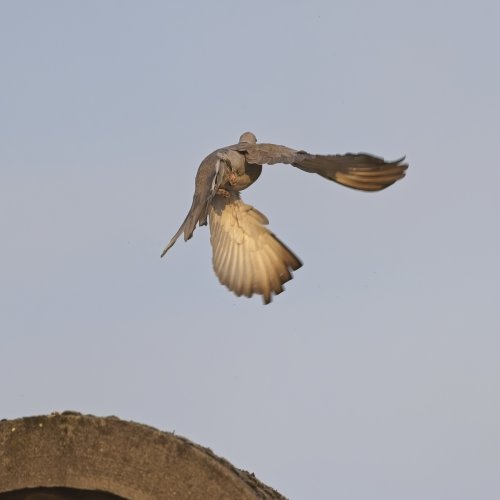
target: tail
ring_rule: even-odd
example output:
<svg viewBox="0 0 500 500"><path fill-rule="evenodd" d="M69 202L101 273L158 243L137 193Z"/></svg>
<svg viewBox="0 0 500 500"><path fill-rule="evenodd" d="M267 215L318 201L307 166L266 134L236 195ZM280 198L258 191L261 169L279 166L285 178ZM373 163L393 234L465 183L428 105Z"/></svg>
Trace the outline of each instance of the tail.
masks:
<svg viewBox="0 0 500 500"><path fill-rule="evenodd" d="M265 227L268 223L268 219L257 210L241 201L238 193L230 192L228 198L217 194L213 199L209 208L209 218L214 270L222 284L239 296L243 295L250 297L255 293L263 296L263 300L266 305L271 302L273 293L278 294L284 290L282 285L293 278L292 271L300 268L302 264L298 257L288 248L271 232Z"/></svg>

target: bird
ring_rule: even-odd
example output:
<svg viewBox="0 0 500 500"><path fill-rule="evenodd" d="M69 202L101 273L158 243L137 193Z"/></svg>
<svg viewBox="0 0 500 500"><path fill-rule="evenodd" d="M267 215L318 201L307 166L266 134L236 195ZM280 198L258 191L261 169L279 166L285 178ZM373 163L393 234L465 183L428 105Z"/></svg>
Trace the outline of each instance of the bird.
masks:
<svg viewBox="0 0 500 500"><path fill-rule="evenodd" d="M208 155L200 164L195 179L195 188L191 208L180 227L161 253L162 258L183 233L185 242L191 238L196 227L209 224L213 267L219 281L238 296L262 295L263 304L269 304L274 296L284 291L283 285L293 278L293 272L302 266L301 260L279 239L266 227L269 222L266 216L252 206L242 202L240 192L254 183L262 173L262 165L287 164L309 173L313 173L347 187L362 191L381 191L404 177L408 164L404 163L405 157L387 162L382 158L365 153L334 155L312 154L277 144L259 143L252 132L245 132L240 137L238 143L218 149Z"/></svg>

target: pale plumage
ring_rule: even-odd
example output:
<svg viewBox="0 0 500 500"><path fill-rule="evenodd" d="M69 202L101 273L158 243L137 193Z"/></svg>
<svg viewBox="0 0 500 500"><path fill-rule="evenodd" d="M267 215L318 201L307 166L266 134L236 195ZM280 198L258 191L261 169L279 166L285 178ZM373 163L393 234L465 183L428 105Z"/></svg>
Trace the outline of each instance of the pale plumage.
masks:
<svg viewBox="0 0 500 500"><path fill-rule="evenodd" d="M254 293L262 295L265 303L270 303L273 294L280 294L283 290L282 285L292 278L291 270L296 270L302 265L299 259L271 232L264 226L268 224L267 218L253 207L241 201L238 192L231 192L229 197L215 196L209 208L209 214L211 241L213 250L213 267L221 283L225 285L237 295L244 295L250 297Z"/></svg>
<svg viewBox="0 0 500 500"><path fill-rule="evenodd" d="M192 206L182 225L162 252L162 258L183 232L185 241L190 239L197 225L206 225L209 219L214 270L220 281L237 295L251 296L255 293L262 295L264 303L270 303L273 295L283 292L283 284L292 279L292 271L297 270L303 263L266 227L268 220L263 214L240 199L239 192L253 183L260 175L263 164L286 163L305 171L317 174L346 186L363 191L376 191L384 189L403 177L408 165L403 163L404 158L391 162L386 162L382 159L368 154L316 155L273 144L257 144L255 136L249 131L241 136L238 144L216 150L203 160L197 172Z"/></svg>

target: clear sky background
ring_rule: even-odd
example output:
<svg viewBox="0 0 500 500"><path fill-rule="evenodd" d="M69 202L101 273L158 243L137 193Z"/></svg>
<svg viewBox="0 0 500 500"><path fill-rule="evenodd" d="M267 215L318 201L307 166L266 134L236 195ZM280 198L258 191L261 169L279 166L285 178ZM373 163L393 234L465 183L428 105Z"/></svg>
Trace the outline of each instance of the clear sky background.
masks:
<svg viewBox="0 0 500 500"><path fill-rule="evenodd" d="M0 343L0 418L11 418L66 410L131 419L183 435L221 455L293 499L391 500L500 499L500 166L498 158L500 131L500 4L496 1L178 1L4 1L0 1ZM181 239L162 261L158 255L182 221L190 206L196 170L203 157L215 148L234 143L248 129L259 139L319 153L368 152L392 159L406 153L410 166L407 178L381 193L359 193L287 166L269 166L242 198L269 216L271 229L302 258L304 265L270 306L262 306L260 298L237 298L220 285L212 270L208 230L202 227L186 245Z"/></svg>

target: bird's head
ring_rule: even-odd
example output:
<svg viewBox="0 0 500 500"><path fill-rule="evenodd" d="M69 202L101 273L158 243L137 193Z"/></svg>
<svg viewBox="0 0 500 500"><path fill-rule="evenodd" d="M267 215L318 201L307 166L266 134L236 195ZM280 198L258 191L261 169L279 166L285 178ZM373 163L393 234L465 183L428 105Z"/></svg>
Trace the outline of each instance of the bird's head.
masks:
<svg viewBox="0 0 500 500"><path fill-rule="evenodd" d="M239 143L245 143L256 144L257 142L256 136L251 132L245 132L240 136Z"/></svg>

